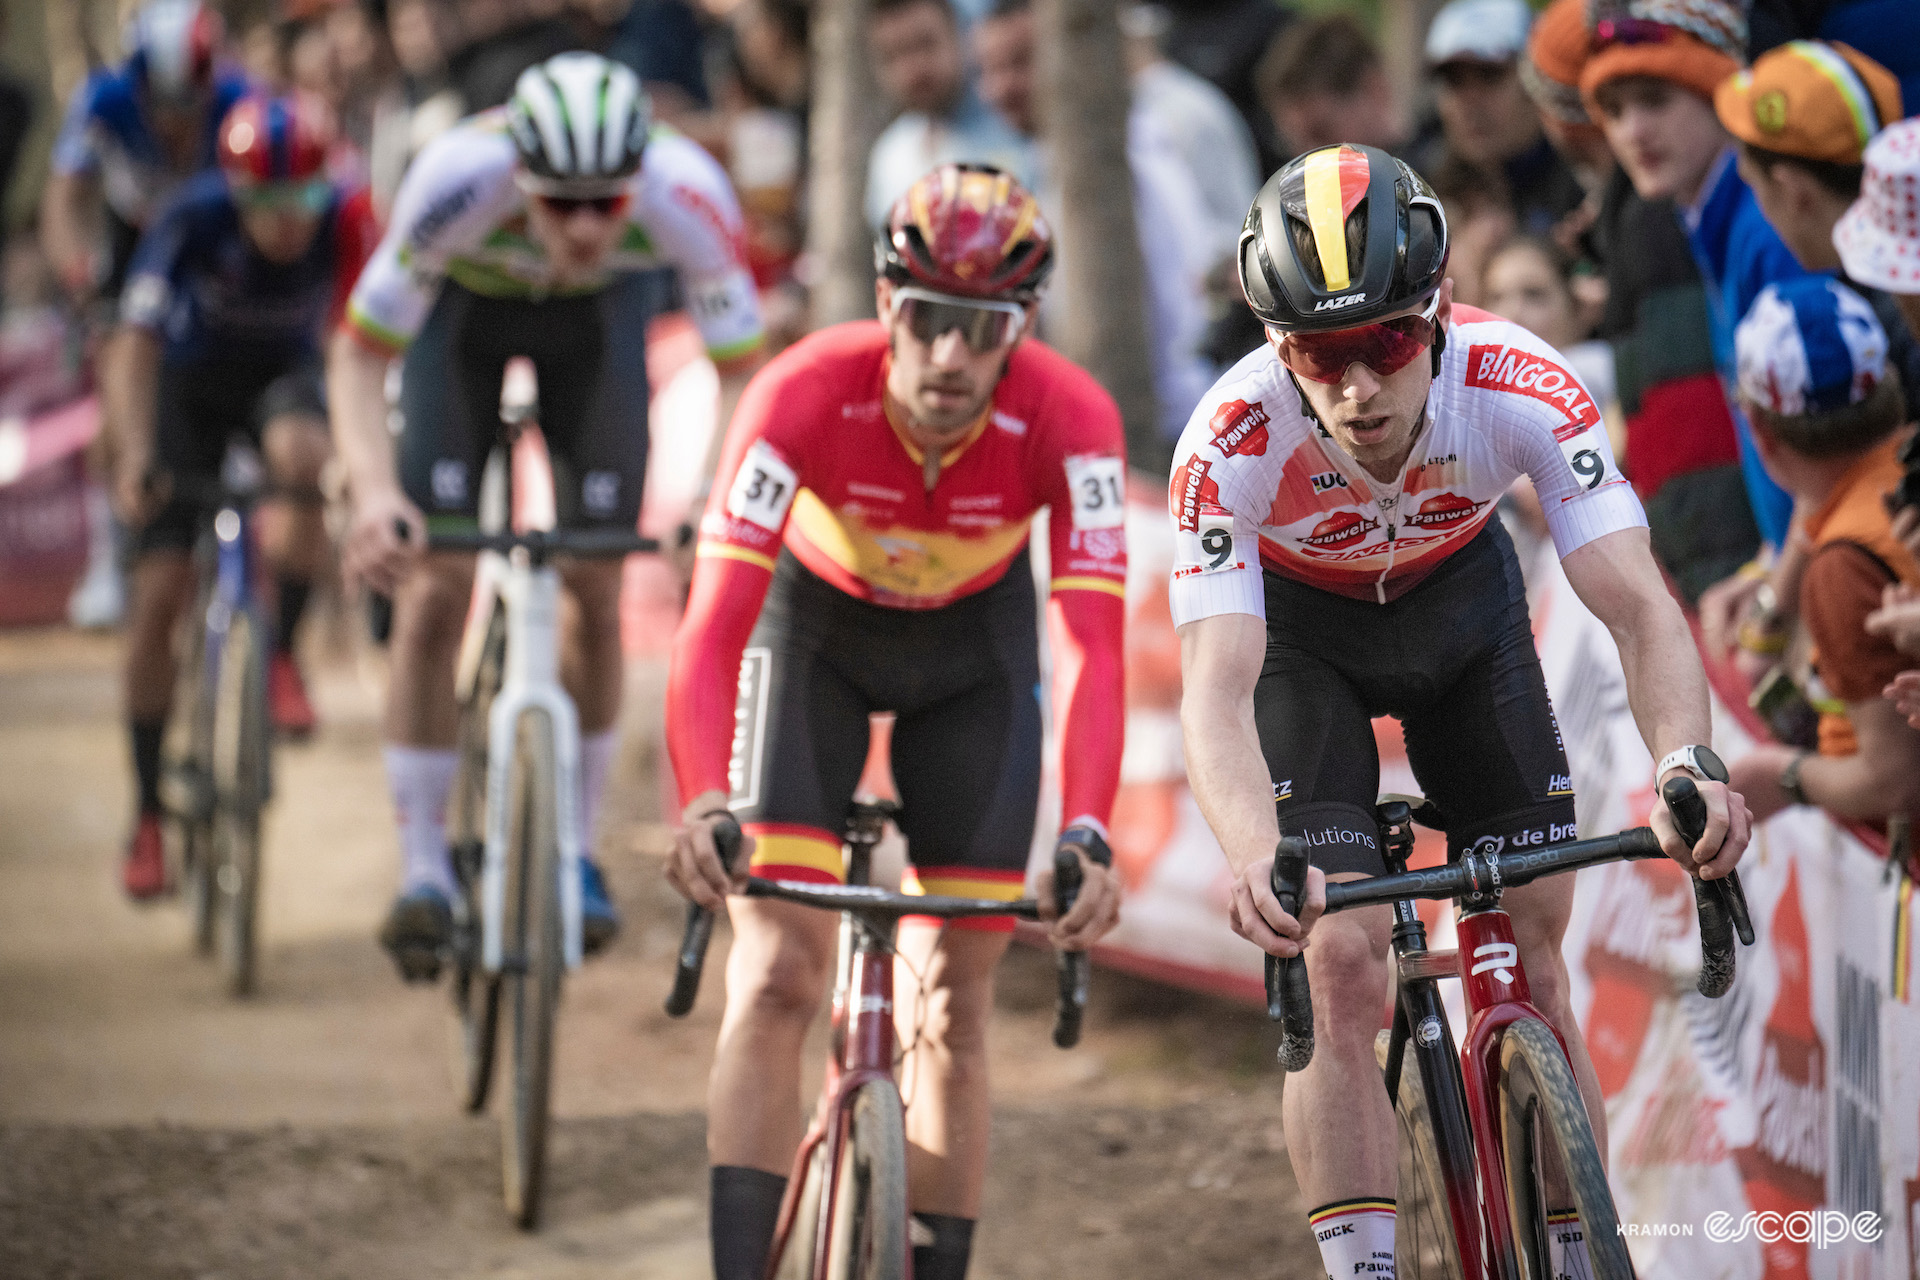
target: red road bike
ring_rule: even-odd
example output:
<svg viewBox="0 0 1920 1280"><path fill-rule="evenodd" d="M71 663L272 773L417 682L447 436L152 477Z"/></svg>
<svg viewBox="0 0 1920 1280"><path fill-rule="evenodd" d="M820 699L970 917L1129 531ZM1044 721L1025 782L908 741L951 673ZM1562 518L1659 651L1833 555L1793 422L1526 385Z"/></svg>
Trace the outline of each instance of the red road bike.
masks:
<svg viewBox="0 0 1920 1280"><path fill-rule="evenodd" d="M895 925L903 915L952 919L999 916L1039 920L1039 902L1030 898L1011 902L939 895L907 895L869 885L872 853L899 807L888 803L854 803L844 832L848 883L836 885L748 878L744 895L794 902L841 913L839 959L831 1011L830 1055L816 1114L796 1156L769 1261L768 1280L907 1280L911 1273L904 1105L894 1076L897 1053L893 990ZM712 924L712 913L691 905L667 1013L682 1017L694 1004ZM1065 1049L1077 1043L1089 986L1086 952L1061 952L1054 1043ZM1055 901L1061 915L1071 909L1080 887L1080 864L1071 847L1063 844L1055 859ZM714 835L724 861L732 866L742 834L729 819L720 823Z"/></svg>
<svg viewBox="0 0 1920 1280"><path fill-rule="evenodd" d="M1327 914L1368 905L1392 906L1396 988L1392 1029L1381 1032L1377 1051L1403 1136L1399 1274L1452 1280L1555 1280L1549 1257L1549 1216L1570 1198L1580 1214L1593 1280L1631 1280L1634 1274L1586 1109L1560 1036L1533 1005L1509 917L1498 905L1502 891L1542 877L1608 862L1665 857L1649 827L1525 852L1469 851L1444 867L1408 871L1414 823L1444 830L1442 816L1418 798L1387 796L1377 807L1389 874L1327 886ZM1694 881L1703 951L1699 990L1710 998L1725 994L1735 973L1733 937L1751 946L1753 933L1736 873L1717 881ZM1303 1070L1313 1055L1313 1014L1304 961L1267 956L1269 1015L1282 1024L1281 1063L1286 1070ZM1286 911L1294 914L1304 895L1309 850L1299 837L1285 837L1275 857L1272 886ZM1669 781L1663 794L1682 836L1696 843L1707 824L1705 804L1691 780ZM1429 950L1414 899L1451 900L1457 909L1457 949ZM1457 1052L1437 984L1444 977L1463 981L1469 1020L1464 1048Z"/></svg>

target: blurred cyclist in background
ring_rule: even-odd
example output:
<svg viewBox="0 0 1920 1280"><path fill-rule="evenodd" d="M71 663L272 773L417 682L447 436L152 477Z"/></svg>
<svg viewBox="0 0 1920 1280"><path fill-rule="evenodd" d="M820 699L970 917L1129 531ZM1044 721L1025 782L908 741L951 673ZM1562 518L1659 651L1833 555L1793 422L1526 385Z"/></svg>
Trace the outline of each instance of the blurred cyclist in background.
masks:
<svg viewBox="0 0 1920 1280"><path fill-rule="evenodd" d="M136 827L124 869L126 891L142 900L165 890L158 788L161 746L176 673L171 635L194 590L190 551L209 511L172 482L185 477L217 479L231 439L242 435L260 448L276 499L261 515L262 550L277 579L277 625L268 676L270 712L281 731L310 731L314 717L291 653L292 636L327 547L317 485L328 451L318 343L377 236L365 192L351 194L329 182L322 169L335 132L331 114L315 101L254 95L229 111L217 141L220 168L189 180L142 238L131 262L117 330L103 355L103 394L109 425L116 434L114 496L123 520L137 530L125 675L127 705L139 799Z"/></svg>
<svg viewBox="0 0 1920 1280"><path fill-rule="evenodd" d="M648 454L647 293L635 273L664 265L676 269L691 315L723 377L723 410L758 359L762 327L757 294L742 257L741 209L721 167L693 142L652 122L648 99L630 69L591 53L564 53L525 71L508 106L477 114L436 138L415 158L397 194L387 235L353 292L346 325L331 346L328 373L334 428L355 507L345 552L348 572L394 598L391 673L385 723L386 763L399 820L404 864L402 890L380 934L406 979L432 980L450 934L453 879L443 817L457 764L454 662L471 591L472 555L421 552L429 525L472 526L482 469L498 434L501 376L510 357L533 360L561 524L635 529ZM565 616L563 678L580 711L582 829L589 840L615 746L621 683L618 561L579 561L562 567L572 606ZM619 924L596 864L583 859L585 943L594 952L611 942ZM403 352L398 439L390 432L386 382L389 360Z"/></svg>
<svg viewBox="0 0 1920 1280"><path fill-rule="evenodd" d="M39 219L42 245L66 294L78 304L117 296L140 233L186 178L215 164L217 128L226 113L249 89L239 72L218 65L224 29L218 13L200 0L150 0L128 23L125 34L126 61L117 68L96 70L75 93L53 148Z"/></svg>

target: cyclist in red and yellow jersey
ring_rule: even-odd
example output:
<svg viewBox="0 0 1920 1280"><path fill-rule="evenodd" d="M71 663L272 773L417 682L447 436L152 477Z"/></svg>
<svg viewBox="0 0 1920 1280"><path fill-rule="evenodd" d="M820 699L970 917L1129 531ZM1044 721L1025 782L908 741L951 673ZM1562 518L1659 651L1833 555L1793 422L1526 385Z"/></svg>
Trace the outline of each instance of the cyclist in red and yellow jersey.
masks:
<svg viewBox="0 0 1920 1280"><path fill-rule="evenodd" d="M732 422L701 538L688 612L675 643L667 706L669 746L685 810L668 876L695 902L722 908L730 882L711 846L714 818L731 809L752 839L752 872L781 879L839 880L843 820L868 753L870 712L895 712L893 764L909 851L906 890L1016 899L1025 882L1041 773L1043 706L1028 525L1039 508L1050 508L1050 614L1063 759L1064 826L1081 848L1086 882L1075 908L1053 926L1056 945L1084 948L1114 924L1119 889L1106 870L1105 824L1117 789L1123 730L1124 459L1118 409L1090 375L1036 341L1021 341L1051 263L1051 234L1031 195L997 169L946 164L920 180L896 205L877 246L879 320L833 326L786 350L750 383ZM800 1051L833 967L836 920L801 906L734 898L725 1015L709 1090L714 1260L718 1280L760 1280L801 1124ZM898 938L907 992L898 1015L914 1084L907 1122L917 1278L951 1280L964 1275L983 1180L989 1120L984 1039L994 969L1011 936L1011 918L938 927L908 919Z"/></svg>

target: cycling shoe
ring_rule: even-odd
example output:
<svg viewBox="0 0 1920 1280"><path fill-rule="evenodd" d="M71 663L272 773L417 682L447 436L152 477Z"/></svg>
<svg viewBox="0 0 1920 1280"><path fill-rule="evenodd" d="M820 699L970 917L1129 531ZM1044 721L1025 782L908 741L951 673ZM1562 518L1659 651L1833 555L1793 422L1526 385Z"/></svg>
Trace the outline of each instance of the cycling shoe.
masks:
<svg viewBox="0 0 1920 1280"><path fill-rule="evenodd" d="M135 831L129 842L122 868L123 887L134 901L149 901L166 893L168 887L161 820L158 814L147 813L139 816Z"/></svg>
<svg viewBox="0 0 1920 1280"><path fill-rule="evenodd" d="M607 949L620 930L620 920L607 892L603 875L593 859L583 857L581 861L582 885L582 946L584 954L593 955Z"/></svg>
<svg viewBox="0 0 1920 1280"><path fill-rule="evenodd" d="M408 982L432 982L438 978L445 953L450 943L452 928L451 906L445 894L436 887L427 886L414 889L402 894L393 905L379 935L380 944L392 955L403 979Z"/></svg>

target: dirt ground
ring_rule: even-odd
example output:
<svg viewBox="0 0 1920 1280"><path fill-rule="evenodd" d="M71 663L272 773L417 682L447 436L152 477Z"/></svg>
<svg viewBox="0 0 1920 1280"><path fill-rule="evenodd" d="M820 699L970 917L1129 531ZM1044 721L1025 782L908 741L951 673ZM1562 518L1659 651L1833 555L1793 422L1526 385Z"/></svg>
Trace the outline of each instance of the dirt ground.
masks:
<svg viewBox="0 0 1920 1280"><path fill-rule="evenodd" d="M513 1230L500 1207L497 1121L458 1114L451 1089L452 1025L442 990L402 987L372 937L397 875L397 850L376 742L378 668L368 659L315 663L322 732L279 753L278 797L268 823L261 993L241 1004L222 996L213 968L191 956L179 905L134 909L120 895L115 867L129 809L126 749L117 711L116 639L65 632L0 634L0 1276L13 1280L251 1280L416 1277L564 1280L706 1276L703 1086L717 1019L723 929L699 1009L683 1023L661 1014L682 907L659 876L647 708L657 706L658 671L634 669L628 745L600 845L627 926L615 949L571 979L561 1020L548 1215L538 1235ZM972 1274L977 1280L1321 1276L1285 1155L1272 1035L1259 1012L1100 972L1082 1046L1068 1053L1050 1046L1052 974L1048 955L1018 948L1002 972L994 1047L997 1107L991 1172Z"/></svg>

